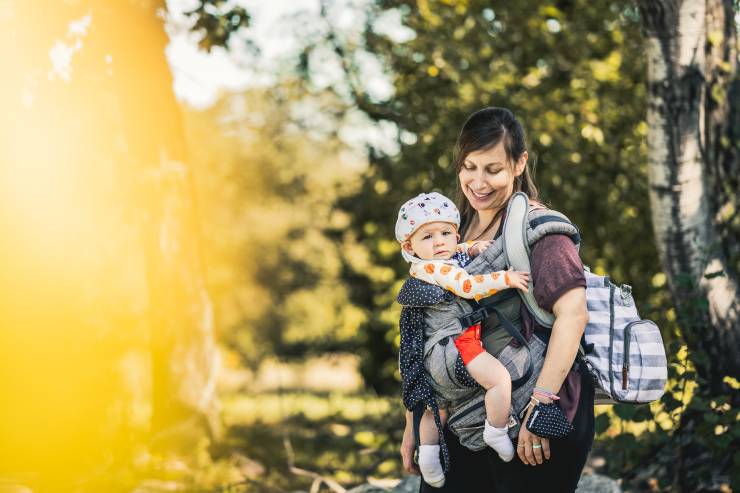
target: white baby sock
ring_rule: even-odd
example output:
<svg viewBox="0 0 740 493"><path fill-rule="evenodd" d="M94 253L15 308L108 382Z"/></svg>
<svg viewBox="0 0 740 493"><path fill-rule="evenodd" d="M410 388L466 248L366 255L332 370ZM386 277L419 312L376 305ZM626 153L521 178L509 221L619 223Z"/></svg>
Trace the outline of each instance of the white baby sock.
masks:
<svg viewBox="0 0 740 493"><path fill-rule="evenodd" d="M425 482L431 486L438 488L442 487L445 482L445 477L439 455L440 445L419 445L418 463L420 470Z"/></svg>
<svg viewBox="0 0 740 493"><path fill-rule="evenodd" d="M486 444L495 450L503 461L507 462L511 461L514 455L515 451L507 432L508 428L505 424L503 428L497 428L493 426L485 419L485 424L483 437Z"/></svg>

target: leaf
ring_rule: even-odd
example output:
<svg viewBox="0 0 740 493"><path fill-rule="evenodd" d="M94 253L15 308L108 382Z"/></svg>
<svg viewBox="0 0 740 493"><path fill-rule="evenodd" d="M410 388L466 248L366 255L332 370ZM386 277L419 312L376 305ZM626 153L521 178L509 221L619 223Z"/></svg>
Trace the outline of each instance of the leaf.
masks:
<svg viewBox="0 0 740 493"><path fill-rule="evenodd" d="M610 422L610 416L606 413L602 413L595 417L595 426L596 434L598 435L605 432L609 428Z"/></svg>
<svg viewBox="0 0 740 493"><path fill-rule="evenodd" d="M631 420L637 411L637 406L633 405L625 404L619 404L614 406L614 413L620 418L626 420Z"/></svg>

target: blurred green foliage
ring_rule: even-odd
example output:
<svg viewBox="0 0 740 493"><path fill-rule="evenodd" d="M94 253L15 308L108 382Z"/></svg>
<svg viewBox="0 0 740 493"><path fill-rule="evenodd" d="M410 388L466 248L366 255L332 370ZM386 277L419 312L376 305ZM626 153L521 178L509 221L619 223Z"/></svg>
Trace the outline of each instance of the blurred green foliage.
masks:
<svg viewBox="0 0 740 493"><path fill-rule="evenodd" d="M341 225L344 220L331 206L337 196L351 193L356 184L352 160L342 157L343 144L312 127L310 131L303 127L294 110L305 94L295 84L286 83L282 86L227 97L206 112L189 111L185 112L185 124L199 203L208 273L209 290L214 300L220 338L238 351L247 367L256 369L265 356L304 358L316 353L348 351L353 349L363 313L351 303L341 277L343 256L355 254L353 246L331 237L325 232L332 224ZM308 105L318 104L315 98L302 101Z"/></svg>

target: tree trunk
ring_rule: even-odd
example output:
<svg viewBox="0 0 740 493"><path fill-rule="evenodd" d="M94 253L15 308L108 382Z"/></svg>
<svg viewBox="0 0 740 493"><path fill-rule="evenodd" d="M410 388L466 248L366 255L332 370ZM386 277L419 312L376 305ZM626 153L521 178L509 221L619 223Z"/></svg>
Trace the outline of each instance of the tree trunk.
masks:
<svg viewBox="0 0 740 493"><path fill-rule="evenodd" d="M0 272L0 319L3 324L0 339L16 374L5 375L5 365L0 365L0 381L14 383L18 390L5 393L16 416L11 419L0 414L0 438L4 445L0 463L11 468L73 469L71 453L60 463L60 447L74 444L79 463L88 464L88 454L110 454L110 428L121 425L128 403L122 404L121 360L127 353L142 350L138 327L148 323L151 354L151 429L157 437L176 435L161 432L179 428L192 437L219 430L215 382L218 360L213 331L213 316L198 248L194 187L184 154L184 133L164 50L167 44L161 14L165 2L146 0L51 2L8 0L0 2L0 52L7 67L0 97L3 110L0 119L0 249L8 266ZM144 248L133 245L132 223L138 223ZM106 233L129 249L111 247L101 239ZM134 383L139 390L147 387L145 381ZM46 394L32 401L28 393ZM45 428L54 430L37 439ZM29 458L40 465L25 465Z"/></svg>
<svg viewBox="0 0 740 493"><path fill-rule="evenodd" d="M731 475L734 460L731 453L736 441L725 435L720 437L710 423L719 416L709 403L729 396L730 404L735 408L740 402L739 392L733 392L725 381L726 376L737 377L740 373L740 320L738 316L738 224L734 217L738 202L738 113L737 50L734 6L732 0L639 0L640 11L647 36L648 76L648 157L652 218L658 251L676 307L677 319L699 382L691 404L683 410L678 428L667 444L669 468L673 477L673 489L682 491L713 490Z"/></svg>
<svg viewBox="0 0 740 493"><path fill-rule="evenodd" d="M114 60L117 86L127 134L138 137L130 142L130 151L139 170L142 203L141 216L149 295L149 312L151 332L152 390L152 431L168 445L188 437L195 430L204 428L213 435L219 432L218 404L215 393L216 374L219 363L214 337L212 305L206 289L202 261L198 245L198 228L193 178L185 160L185 144L179 108L172 90L172 80L165 54L167 40L161 17L165 7L164 2L131 2L119 8L106 6L107 2L100 2L100 27L108 33L110 44L121 56Z"/></svg>
<svg viewBox="0 0 740 493"><path fill-rule="evenodd" d="M728 117L738 111L737 91L730 86L737 73L737 52L732 1L710 0L704 1L646 0L639 3L647 39L649 105L647 110L650 193L653 224L658 250L677 309L680 325L699 375L705 379L712 394L723 392L723 377L740 375L740 320L738 316L738 278L731 245L736 233L722 216L736 204L737 188L728 188L736 178L738 167L736 140L730 140L738 133L737 122Z"/></svg>

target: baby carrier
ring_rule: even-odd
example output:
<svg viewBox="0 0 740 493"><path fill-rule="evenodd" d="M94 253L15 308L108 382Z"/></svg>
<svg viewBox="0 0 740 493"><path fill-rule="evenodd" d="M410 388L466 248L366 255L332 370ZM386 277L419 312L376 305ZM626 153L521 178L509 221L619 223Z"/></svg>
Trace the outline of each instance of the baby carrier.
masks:
<svg viewBox="0 0 740 493"><path fill-rule="evenodd" d="M473 302L473 306L438 287L413 279L408 279L399 293L398 302L402 305L400 365L405 406L415 414L415 430L425 407L437 408L436 396L447 402L450 415L448 426L459 438L462 444L471 450L480 450L486 447L482 437L485 416L484 397L485 391L473 381L462 364L450 334L435 340L424 337L424 325L449 325L451 311L455 311L453 334L460 334L464 328L491 317L483 337L484 347L488 338L503 330L518 341L516 347L508 345L498 354L494 354L507 369L512 377L512 400L508 433L514 438L518 433L521 411L525 408L544 360L545 342L535 335L528 342L521 334L520 310L522 301L516 290L511 289L481 300L480 308ZM577 228L562 214L546 209L538 209L528 212L529 226L525 232L527 244L531 245L547 234L566 234L578 246L581 240ZM472 274L479 274L508 268L503 247L503 237L498 237L489 248L470 263L465 269ZM446 462L446 450L440 431L440 441L443 457ZM441 310L434 306L441 303Z"/></svg>

